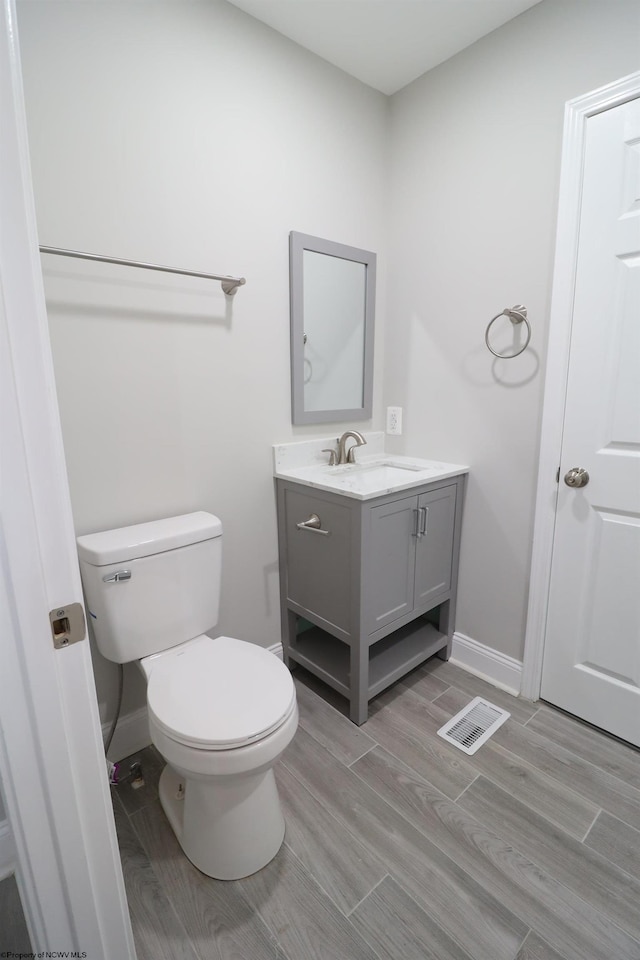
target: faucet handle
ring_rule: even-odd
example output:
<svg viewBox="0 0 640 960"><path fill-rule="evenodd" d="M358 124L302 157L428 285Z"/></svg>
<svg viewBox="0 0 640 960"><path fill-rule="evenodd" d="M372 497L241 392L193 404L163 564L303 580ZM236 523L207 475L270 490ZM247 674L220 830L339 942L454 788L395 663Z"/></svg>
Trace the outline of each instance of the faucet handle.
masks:
<svg viewBox="0 0 640 960"><path fill-rule="evenodd" d="M320 452L326 452L330 454L329 461L329 466L333 466L336 465L336 450L327 448Z"/></svg>

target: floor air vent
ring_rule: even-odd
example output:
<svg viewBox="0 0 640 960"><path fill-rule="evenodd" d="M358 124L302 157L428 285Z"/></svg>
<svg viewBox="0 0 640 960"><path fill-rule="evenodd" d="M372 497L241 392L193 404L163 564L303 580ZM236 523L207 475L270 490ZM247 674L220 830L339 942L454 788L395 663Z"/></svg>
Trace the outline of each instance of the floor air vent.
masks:
<svg viewBox="0 0 640 960"><path fill-rule="evenodd" d="M477 751L509 717L510 713L477 696L462 710L437 731L438 735L459 749L470 755Z"/></svg>

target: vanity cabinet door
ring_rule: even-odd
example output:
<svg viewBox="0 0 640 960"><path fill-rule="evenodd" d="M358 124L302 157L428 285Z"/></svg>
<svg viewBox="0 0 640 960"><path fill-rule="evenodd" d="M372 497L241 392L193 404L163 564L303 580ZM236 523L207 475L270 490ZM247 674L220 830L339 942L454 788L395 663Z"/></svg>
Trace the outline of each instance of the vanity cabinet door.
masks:
<svg viewBox="0 0 640 960"><path fill-rule="evenodd" d="M366 560L366 574L365 578L367 599L364 614L367 634L371 634L412 611L414 604L414 590L416 529L418 500L417 495L370 508L370 534Z"/></svg>
<svg viewBox="0 0 640 960"><path fill-rule="evenodd" d="M456 485L451 485L432 492L422 494L418 499L418 535L415 540L416 557L414 606L416 610L430 608L434 599L451 589L456 495Z"/></svg>

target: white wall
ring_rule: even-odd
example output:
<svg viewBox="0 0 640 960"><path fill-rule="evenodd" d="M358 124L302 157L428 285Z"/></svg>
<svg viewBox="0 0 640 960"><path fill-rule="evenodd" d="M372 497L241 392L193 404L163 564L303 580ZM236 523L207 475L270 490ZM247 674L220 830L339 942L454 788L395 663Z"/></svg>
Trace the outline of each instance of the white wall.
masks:
<svg viewBox="0 0 640 960"><path fill-rule="evenodd" d="M199 509L218 513L224 524L222 609L219 630L266 646L280 641L275 508L270 445L296 436L290 422L288 233L292 229L376 251L385 263L388 100L224 2L184 3L76 3L49 1L17 4L40 243L207 271L245 275L248 281L228 306L218 284L43 257L54 359L77 534ZM110 715L115 701L116 669L95 653L96 678L103 719ZM124 714L144 704L144 690L135 670L129 669ZM380 425L382 348L378 349L374 421L364 426ZM321 435L344 428L325 426L304 431ZM384 332L384 311L378 310L378 335ZM384 268L378 292L384 297Z"/></svg>
<svg viewBox="0 0 640 960"><path fill-rule="evenodd" d="M640 6L636 1L545 0L392 97L392 217L389 276L393 278L385 352L385 403L403 405L405 432L397 448L446 460L471 464L462 543L457 631L515 658L522 659L526 612L547 330L550 301L564 102L637 70L640 60ZM484 345L485 326L496 313L519 302L527 305L533 330L531 346L519 359L495 361ZM497 349L505 350L510 341L503 333L510 321L495 323Z"/></svg>

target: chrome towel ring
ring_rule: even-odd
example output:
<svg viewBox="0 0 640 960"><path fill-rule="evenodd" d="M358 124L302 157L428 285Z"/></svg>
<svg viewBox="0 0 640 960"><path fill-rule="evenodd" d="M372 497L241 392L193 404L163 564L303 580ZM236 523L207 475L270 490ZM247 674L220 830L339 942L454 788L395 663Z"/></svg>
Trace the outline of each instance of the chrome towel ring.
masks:
<svg viewBox="0 0 640 960"><path fill-rule="evenodd" d="M528 347L531 337L531 326L527 318L527 308L523 305L515 305L511 309L507 308L492 318L487 327L485 335L485 343L490 352L495 356L502 359L510 359L518 356ZM492 325L500 316L506 316L515 324L525 323L527 328L527 334L525 343L517 352L510 354L501 354L495 351L490 344L489 339L489 333Z"/></svg>

